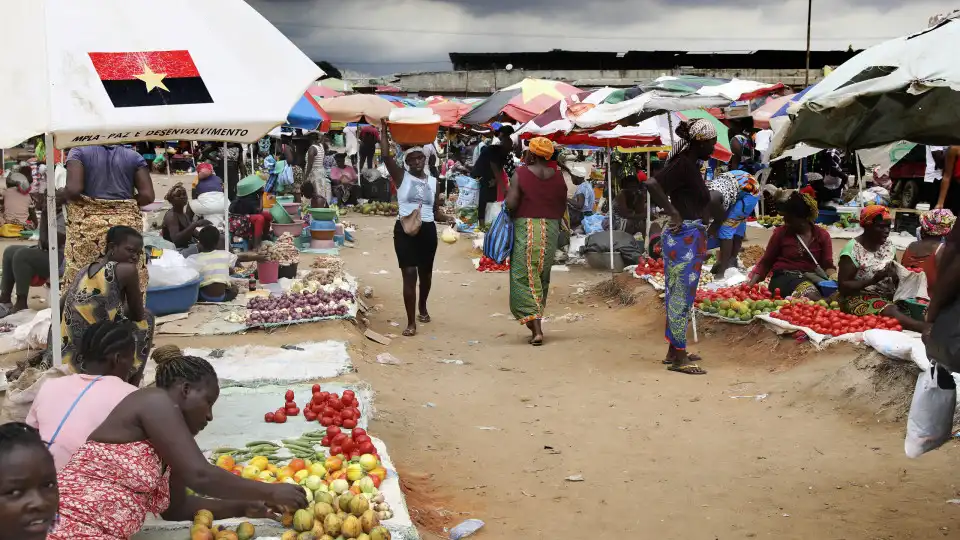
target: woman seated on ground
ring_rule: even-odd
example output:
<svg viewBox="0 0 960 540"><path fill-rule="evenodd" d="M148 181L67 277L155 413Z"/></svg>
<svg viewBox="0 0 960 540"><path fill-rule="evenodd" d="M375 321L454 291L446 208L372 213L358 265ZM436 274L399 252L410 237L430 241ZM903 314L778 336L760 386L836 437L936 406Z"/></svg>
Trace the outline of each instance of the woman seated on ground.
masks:
<svg viewBox="0 0 960 540"><path fill-rule="evenodd" d="M0 505L0 540L44 540L55 523L59 502L59 493L57 483L57 470L51 455L37 430L21 422L11 422L0 425L0 493L4 494L3 501Z"/></svg>
<svg viewBox="0 0 960 540"><path fill-rule="evenodd" d="M31 183L29 177L20 172L12 172L6 180L6 188L3 194L3 223L19 225L27 229L34 229L37 223L37 219L33 202L29 191ZM25 167L26 171L29 172L29 167Z"/></svg>
<svg viewBox="0 0 960 540"><path fill-rule="evenodd" d="M759 200L759 184L753 175L741 170L736 170L719 174L707 185L711 195L711 210L713 214L713 225L708 233L708 249L719 249L717 261L711 272L722 277L728 268L736 268L737 258L746 234L746 220L753 212Z"/></svg>
<svg viewBox="0 0 960 540"><path fill-rule="evenodd" d="M197 253L196 238L198 230L211 223L206 220L200 220L192 221L185 211L189 201L186 189L183 184L178 182L168 192L165 197L172 207L165 214L161 231L162 237L166 240L172 242L180 253L184 256L188 256Z"/></svg>
<svg viewBox="0 0 960 540"><path fill-rule="evenodd" d="M104 320L90 326L84 334L74 362L78 367L77 374L47 380L40 389L32 404L26 419L27 424L38 429L53 455L58 470L64 467L76 451L87 439L91 432L98 427L120 401L138 388L126 382L132 371L135 353L134 325L128 321L114 321Z"/></svg>
<svg viewBox="0 0 960 540"><path fill-rule="evenodd" d="M230 277L231 269L239 262L251 262L264 261L266 257L255 253L234 254L223 249L222 240L219 230L211 226L207 226L199 231L199 253L191 256L187 259L199 272L201 279L199 294L199 302L228 302L236 298L238 294L238 287L232 283Z"/></svg>
<svg viewBox="0 0 960 540"><path fill-rule="evenodd" d="M346 155L342 153L336 154L336 166L330 170L330 177L332 184L332 191L333 195L337 200L340 206L351 204L356 204L360 193L359 185L357 185L358 173L352 166L346 165Z"/></svg>
<svg viewBox="0 0 960 540"><path fill-rule="evenodd" d="M328 202L324 197L319 194L315 185L313 182L305 182L301 188L302 200L304 204L308 205L307 208L328 208L329 206Z"/></svg>
<svg viewBox="0 0 960 540"><path fill-rule="evenodd" d="M764 280L772 272L769 288L772 292L779 289L782 297L802 297L817 301L823 298L818 286L821 281L836 279L836 268L833 261L832 241L827 231L815 225L815 220L818 215L818 205L812 196L795 192L780 208L785 224L774 230L763 255L750 274L750 284L756 284Z"/></svg>
<svg viewBox="0 0 960 540"><path fill-rule="evenodd" d="M61 303L62 318L61 325L62 346L61 351L63 362L75 372L82 372L82 360L76 357L84 335L92 325L104 320L121 321L126 320L132 322L135 345L134 361L126 380L138 386L153 342L154 316L144 308L145 291L141 291L138 273L138 262L144 256L142 235L131 227L116 226L107 231L106 252L98 259L81 270L64 294Z"/></svg>
<svg viewBox="0 0 960 540"><path fill-rule="evenodd" d="M30 286L41 286L49 280L48 227L45 215L40 223L39 242L35 245L12 245L4 249L2 257L2 276L0 276L0 318L27 308L27 303ZM58 203L57 210L57 223L58 253L60 257L60 269L63 265L63 248L66 236L66 227L62 208ZM12 294L16 287L17 302L12 304Z"/></svg>
<svg viewBox="0 0 960 540"><path fill-rule="evenodd" d="M270 484L243 479L208 462L193 438L213 419L212 408L219 395L218 379L213 367L203 358L183 355L176 346L166 345L155 350L153 358L157 365L156 386L137 390L126 396L93 432L58 475L60 495L59 520L48 538L54 540L82 538L127 539L140 530L148 512L160 514L167 521L191 520L198 509L210 510L218 519L233 517L267 517L277 510L305 508L307 504L303 487L286 483ZM210 498L203 498L187 495L187 487Z"/></svg>
<svg viewBox="0 0 960 540"><path fill-rule="evenodd" d="M932 291L937 280L937 267L941 257L941 252L945 238L951 231L956 222L956 218L949 209L938 209L926 212L921 215L920 239L910 244L905 251L901 259L901 263L904 267L921 269L926 275L928 290Z"/></svg>
<svg viewBox="0 0 960 540"><path fill-rule="evenodd" d="M883 206L875 205L864 208L860 215L860 224L864 231L859 237L851 240L840 253L838 282L842 308L844 312L859 316L880 315L894 318L906 329L921 332L927 327L926 323L914 319L895 305L893 299L899 282L897 273L896 248L888 239L892 221L890 212Z"/></svg>
<svg viewBox="0 0 960 540"><path fill-rule="evenodd" d="M269 211L265 211L262 206L262 199L263 189L266 184L263 179L256 175L251 175L246 177L237 184L237 199L231 203L229 210L230 218L230 230L232 238L241 238L249 241L249 247L252 251L258 248L272 221L272 217Z"/></svg>

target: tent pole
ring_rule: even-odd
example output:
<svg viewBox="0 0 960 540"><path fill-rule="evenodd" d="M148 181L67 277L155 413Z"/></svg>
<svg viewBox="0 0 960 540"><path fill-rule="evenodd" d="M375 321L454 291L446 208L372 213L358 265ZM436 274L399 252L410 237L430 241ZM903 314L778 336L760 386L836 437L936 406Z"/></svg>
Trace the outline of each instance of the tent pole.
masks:
<svg viewBox="0 0 960 540"><path fill-rule="evenodd" d="M47 171L48 176L46 194L46 209L44 217L47 221L48 231L49 280L50 288L49 299L51 314L51 322L50 347L52 355L52 367L57 368L62 365L61 346L61 332L59 256L58 235L56 211L56 189L55 180L51 182L48 178L55 177L54 140L52 133L46 133L45 138Z"/></svg>
<svg viewBox="0 0 960 540"><path fill-rule="evenodd" d="M170 177L170 170L169 155L170 155L167 151L166 143L164 143L164 148L166 168L166 176Z"/></svg>
<svg viewBox="0 0 960 540"><path fill-rule="evenodd" d="M225 201L224 214L224 235L225 249L230 252L229 219L229 207L230 203L228 195L228 160L228 147L226 142L224 142L222 151L223 171L224 176L223 181L223 192Z"/></svg>
<svg viewBox="0 0 960 540"><path fill-rule="evenodd" d="M250 174L254 174L256 170L255 159L254 155L255 149L254 144L248 144L248 150L250 154L250 161L251 165Z"/></svg>
<svg viewBox="0 0 960 540"><path fill-rule="evenodd" d="M608 221L610 260L610 267L612 275L615 267L614 263L613 228L614 224L613 219L613 207L612 184L612 151L608 142L607 151L607 178L608 200Z"/></svg>
<svg viewBox="0 0 960 540"><path fill-rule="evenodd" d="M652 217L651 198L649 190L645 185L646 199L646 218L644 243L645 253L649 254L650 240L651 221ZM647 172L648 182L651 177L651 173L652 169L651 164L651 156L650 152L647 152Z"/></svg>

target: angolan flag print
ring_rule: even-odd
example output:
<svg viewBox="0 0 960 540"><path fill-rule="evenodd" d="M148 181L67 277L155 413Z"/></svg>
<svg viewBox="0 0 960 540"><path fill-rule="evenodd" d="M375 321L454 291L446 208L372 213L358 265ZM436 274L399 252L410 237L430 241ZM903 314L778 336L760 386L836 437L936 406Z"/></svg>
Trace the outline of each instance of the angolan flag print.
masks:
<svg viewBox="0 0 960 540"><path fill-rule="evenodd" d="M189 52L185 50L170 51L126 52L92 52L88 54L107 94L116 108L214 103Z"/></svg>

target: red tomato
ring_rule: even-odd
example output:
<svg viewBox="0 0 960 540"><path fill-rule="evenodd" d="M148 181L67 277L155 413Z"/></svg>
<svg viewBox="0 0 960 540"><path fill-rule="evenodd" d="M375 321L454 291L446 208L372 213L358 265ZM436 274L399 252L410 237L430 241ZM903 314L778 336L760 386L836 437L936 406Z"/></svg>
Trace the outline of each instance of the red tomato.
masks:
<svg viewBox="0 0 960 540"><path fill-rule="evenodd" d="M332 438L341 433L341 429L338 427L333 426L329 428L328 428L326 432L328 436Z"/></svg>
<svg viewBox="0 0 960 540"><path fill-rule="evenodd" d="M324 437L321 441L321 446L328 447L330 446L330 438L328 437Z"/></svg>
<svg viewBox="0 0 960 540"><path fill-rule="evenodd" d="M341 445L343 441L347 439L347 435L344 433L339 433L331 438L331 442L335 445L339 446Z"/></svg>
<svg viewBox="0 0 960 540"><path fill-rule="evenodd" d="M314 384L312 387L312 393L315 394L320 392L320 385L318 384Z"/></svg>
<svg viewBox="0 0 960 540"><path fill-rule="evenodd" d="M346 397L352 398L355 397L355 392L352 390L348 389L343 392L343 396Z"/></svg>
<svg viewBox="0 0 960 540"><path fill-rule="evenodd" d="M341 445L344 451L348 453L352 451L356 448L356 444L352 439L348 438L343 441L342 445Z"/></svg>
<svg viewBox="0 0 960 540"><path fill-rule="evenodd" d="M287 390L285 393L285 400L289 402L294 400L294 392L291 390Z"/></svg>
<svg viewBox="0 0 960 540"><path fill-rule="evenodd" d="M269 423L274 422L275 418L275 414L271 412L269 412L265 414L264 420Z"/></svg>
<svg viewBox="0 0 960 540"><path fill-rule="evenodd" d="M347 420L343 420L342 426L349 429L352 429L356 427L357 423L355 420L351 419L345 419Z"/></svg>
<svg viewBox="0 0 960 540"><path fill-rule="evenodd" d="M315 421L317 418L316 414L311 411L308 411L304 412L304 417L306 421Z"/></svg>
<svg viewBox="0 0 960 540"><path fill-rule="evenodd" d="M318 404L322 403L322 394L319 392L314 392L312 395L312 400L313 402Z"/></svg>
<svg viewBox="0 0 960 540"><path fill-rule="evenodd" d="M332 418L331 418L327 416L322 416L320 419L320 424L325 427L330 426L332 426Z"/></svg>
<svg viewBox="0 0 960 540"><path fill-rule="evenodd" d="M291 400L287 400L284 406L284 408L288 408L295 407L298 405L293 401Z"/></svg>
<svg viewBox="0 0 960 540"><path fill-rule="evenodd" d="M291 407L286 409L286 412L287 416L295 416L299 415L300 411L300 409L296 407Z"/></svg>
<svg viewBox="0 0 960 540"><path fill-rule="evenodd" d="M282 411L275 413L274 422L280 424L285 423L287 419L287 415Z"/></svg>
<svg viewBox="0 0 960 540"><path fill-rule="evenodd" d="M336 411L331 407L328 406L323 408L323 415L333 417L336 413Z"/></svg>
<svg viewBox="0 0 960 540"><path fill-rule="evenodd" d="M342 449L340 446L336 445L330 447L330 456L334 456L338 455L342 453Z"/></svg>
<svg viewBox="0 0 960 540"><path fill-rule="evenodd" d="M359 458L361 454L355 451L349 454L349 459L351 460L355 460Z"/></svg>
<svg viewBox="0 0 960 540"><path fill-rule="evenodd" d="M353 429L352 433L355 439L358 435L367 435L367 432L362 428L356 428L354 429Z"/></svg>
<svg viewBox="0 0 960 540"><path fill-rule="evenodd" d="M336 401L331 400L330 405L333 409L339 411L343 409L344 405L340 400L336 400Z"/></svg>
<svg viewBox="0 0 960 540"><path fill-rule="evenodd" d="M371 441L367 441L362 443L358 446L360 452L364 454L368 454L374 452L374 447Z"/></svg>
<svg viewBox="0 0 960 540"><path fill-rule="evenodd" d="M354 433L352 437L353 439L356 443L361 444L365 442L371 442L371 441L370 437L364 434L360 434Z"/></svg>
<svg viewBox="0 0 960 540"><path fill-rule="evenodd" d="M379 488L381 481L379 476L375 475L370 475L369 477L371 478L374 484L374 487L379 489Z"/></svg>

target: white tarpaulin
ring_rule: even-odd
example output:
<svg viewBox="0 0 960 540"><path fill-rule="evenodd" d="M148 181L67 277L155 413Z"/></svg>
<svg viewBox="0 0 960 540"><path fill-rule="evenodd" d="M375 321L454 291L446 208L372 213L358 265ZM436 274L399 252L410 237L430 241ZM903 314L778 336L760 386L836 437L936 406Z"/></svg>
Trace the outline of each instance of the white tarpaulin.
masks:
<svg viewBox="0 0 960 540"><path fill-rule="evenodd" d="M289 40L242 0L169 0L157 9L146 9L144 4L119 0L32 0L4 3L4 18L10 22L0 34L0 50L8 52L0 58L0 106L4 107L0 129L0 147L11 147L33 136L53 132L57 148L147 140L201 140L252 143L274 127L285 122L291 108L322 71ZM255 67L269 70L255 76L248 75Z"/></svg>

